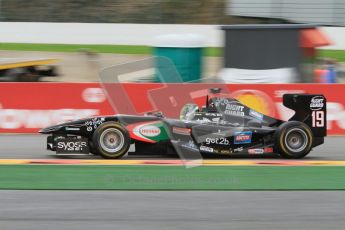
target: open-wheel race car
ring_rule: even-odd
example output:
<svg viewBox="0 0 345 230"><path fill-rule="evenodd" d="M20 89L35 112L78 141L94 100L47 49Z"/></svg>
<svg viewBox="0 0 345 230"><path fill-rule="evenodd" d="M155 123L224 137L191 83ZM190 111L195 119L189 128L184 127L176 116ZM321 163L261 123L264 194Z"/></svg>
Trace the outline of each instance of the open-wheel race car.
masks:
<svg viewBox="0 0 345 230"><path fill-rule="evenodd" d="M283 105L295 111L294 115L286 122L263 114L248 107L237 100L220 94L220 89L211 89L211 93L207 96L205 105L201 108L194 104L186 104L181 111L180 119L172 119L164 117L162 113L154 113L141 116L133 115L123 115L103 116L84 119L64 123L42 129L40 133L49 135L47 139L47 148L59 154L93 154L112 159L120 158L128 152L131 144L135 144L135 151L149 154L159 150L167 153L171 151L179 151L185 155L196 152L203 154L218 154L222 155L251 154L256 155L270 153L275 153L285 158L301 158L305 156L315 147L323 143L327 134L326 109L326 98L322 95L300 94L283 94Z"/></svg>

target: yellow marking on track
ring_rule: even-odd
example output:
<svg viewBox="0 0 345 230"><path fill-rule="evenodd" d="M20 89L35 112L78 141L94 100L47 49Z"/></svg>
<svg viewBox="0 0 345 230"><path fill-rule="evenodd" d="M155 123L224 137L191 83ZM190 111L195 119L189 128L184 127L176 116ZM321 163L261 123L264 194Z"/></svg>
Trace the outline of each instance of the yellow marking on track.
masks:
<svg viewBox="0 0 345 230"><path fill-rule="evenodd" d="M30 160L20 159L1 159L0 161L0 165L13 164L27 164L31 161Z"/></svg>
<svg viewBox="0 0 345 230"><path fill-rule="evenodd" d="M245 160L247 161L241 160L204 160L203 163L203 165L212 166L212 165L217 166L233 166L248 165L248 166L252 165L256 165L255 161L251 161Z"/></svg>
<svg viewBox="0 0 345 230"><path fill-rule="evenodd" d="M168 166L179 166L184 165L184 162L180 160L125 160L109 160L87 159L0 159L0 165L20 165L24 164L47 165L115 165L140 165L145 166L145 165ZM200 164L192 162L189 166L196 166L200 165L207 166L345 166L345 161L319 161L293 160L295 161L287 160L273 160L267 159L269 160L204 160L199 162Z"/></svg>
<svg viewBox="0 0 345 230"><path fill-rule="evenodd" d="M108 165L138 165L142 164L142 161L138 160L80 160L81 162L81 164L91 164Z"/></svg>
<svg viewBox="0 0 345 230"><path fill-rule="evenodd" d="M343 166L345 165L345 161L312 161L309 163L310 162L306 162L313 165L334 165Z"/></svg>

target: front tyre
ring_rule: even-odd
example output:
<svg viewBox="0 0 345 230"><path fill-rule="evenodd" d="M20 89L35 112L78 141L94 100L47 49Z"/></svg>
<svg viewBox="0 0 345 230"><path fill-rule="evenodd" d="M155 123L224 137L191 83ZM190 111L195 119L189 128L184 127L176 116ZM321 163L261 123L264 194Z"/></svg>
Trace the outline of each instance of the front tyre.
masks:
<svg viewBox="0 0 345 230"><path fill-rule="evenodd" d="M131 142L130 137L127 131L123 126L118 123L114 122L105 122L98 127L95 131L92 138L94 146L95 151L105 158L112 159L116 159L120 158L125 155L128 151Z"/></svg>
<svg viewBox="0 0 345 230"><path fill-rule="evenodd" d="M305 157L311 150L313 141L313 135L309 127L305 124L301 122L297 121L289 121L285 123L278 127L275 136L275 146L280 155L285 158L296 159Z"/></svg>

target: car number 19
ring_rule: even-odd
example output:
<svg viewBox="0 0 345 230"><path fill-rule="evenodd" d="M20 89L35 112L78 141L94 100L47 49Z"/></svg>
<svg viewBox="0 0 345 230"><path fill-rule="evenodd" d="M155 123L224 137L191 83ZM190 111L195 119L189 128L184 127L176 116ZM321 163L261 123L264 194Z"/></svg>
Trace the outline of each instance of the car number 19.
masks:
<svg viewBox="0 0 345 230"><path fill-rule="evenodd" d="M325 123L324 119L325 115L324 117L324 111L313 111L312 114L312 127L324 127L324 123Z"/></svg>

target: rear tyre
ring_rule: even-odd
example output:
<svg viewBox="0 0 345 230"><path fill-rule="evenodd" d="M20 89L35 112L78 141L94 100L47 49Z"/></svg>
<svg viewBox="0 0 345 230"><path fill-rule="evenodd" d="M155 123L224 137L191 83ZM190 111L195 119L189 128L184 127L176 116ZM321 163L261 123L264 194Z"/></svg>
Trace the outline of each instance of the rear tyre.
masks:
<svg viewBox="0 0 345 230"><path fill-rule="evenodd" d="M296 159L305 157L311 150L313 141L313 135L309 127L303 123L298 121L291 121L284 123L278 127L275 136L275 146L277 151L281 156L285 158Z"/></svg>
<svg viewBox="0 0 345 230"><path fill-rule="evenodd" d="M121 124L114 122L105 122L98 127L95 131L92 138L94 146L93 147L93 151L94 151L103 157L109 159L116 159L120 158L125 155L128 151L131 143L130 137L127 131Z"/></svg>

